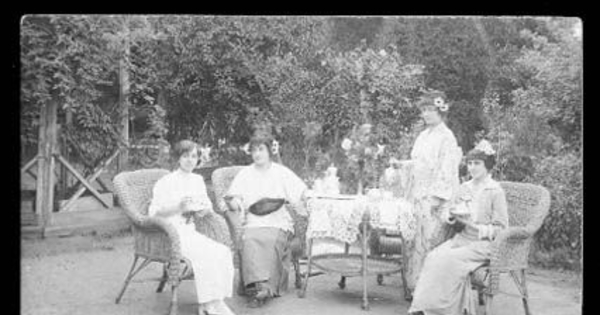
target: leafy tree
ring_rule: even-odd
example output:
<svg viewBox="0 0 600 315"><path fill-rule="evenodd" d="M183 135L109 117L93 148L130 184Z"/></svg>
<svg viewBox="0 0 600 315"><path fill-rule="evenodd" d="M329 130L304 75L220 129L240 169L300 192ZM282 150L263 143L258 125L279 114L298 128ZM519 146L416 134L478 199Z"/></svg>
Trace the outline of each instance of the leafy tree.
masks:
<svg viewBox="0 0 600 315"><path fill-rule="evenodd" d="M485 115L488 119L488 132L486 136L494 142L499 149L498 177L508 180L529 181L543 185L549 189L553 200L549 215L537 236L537 246L542 251L551 251L558 250L563 253L558 263L571 267L578 264L581 254L580 238L582 217L582 197L581 116L582 101L581 97L582 51L581 39L576 33L580 25L578 19L544 19L549 34L543 35L526 30L521 32L521 36L532 44L521 49L513 65L516 77L515 82L520 82L519 86L510 92L511 104L502 104L497 92L489 92L484 101Z"/></svg>

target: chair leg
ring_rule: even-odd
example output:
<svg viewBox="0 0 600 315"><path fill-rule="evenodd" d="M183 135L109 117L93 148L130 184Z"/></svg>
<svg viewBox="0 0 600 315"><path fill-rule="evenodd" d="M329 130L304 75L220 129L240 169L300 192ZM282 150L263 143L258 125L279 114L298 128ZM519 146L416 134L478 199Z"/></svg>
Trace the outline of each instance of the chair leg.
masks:
<svg viewBox="0 0 600 315"><path fill-rule="evenodd" d="M243 269L242 262L241 253L242 252L238 251L239 256L239 276L237 292L239 296L245 296L247 295L246 290L244 283Z"/></svg>
<svg viewBox="0 0 600 315"><path fill-rule="evenodd" d="M304 277L304 280L302 284L302 288L298 293L298 297L303 298L305 297L308 283L311 274L312 262L312 250L313 240L309 238L307 252L308 256L307 263L307 269L306 273Z"/></svg>
<svg viewBox="0 0 600 315"><path fill-rule="evenodd" d="M404 265L401 269L401 277L403 285L403 287L404 299L407 301L412 301L412 295L408 287L405 273L405 269Z"/></svg>
<svg viewBox="0 0 600 315"><path fill-rule="evenodd" d="M484 301L485 306L484 315L490 315L494 314L492 313L493 295L485 293L484 296Z"/></svg>
<svg viewBox="0 0 600 315"><path fill-rule="evenodd" d="M511 271L510 273L521 294L524 310L526 315L531 315L531 312L528 303L528 295L526 283L526 276L525 269L521 269L520 272L520 277L518 276L517 275L515 271Z"/></svg>
<svg viewBox="0 0 600 315"><path fill-rule="evenodd" d="M293 258L292 261L295 273L295 287L296 289L300 289L302 286L302 276L300 270L300 266L299 259L297 258Z"/></svg>
<svg viewBox="0 0 600 315"><path fill-rule="evenodd" d="M159 293L163 292L165 284L166 284L168 277L166 265L164 265L163 271L163 275L160 281L157 289L156 292Z"/></svg>
<svg viewBox="0 0 600 315"><path fill-rule="evenodd" d="M143 262L139 265L137 269L135 269L139 256L135 256L132 265L128 274L125 280L121 290L117 297L115 301L116 304L120 303L120 301L128 285L134 276L151 262L149 259L145 258Z"/></svg>
<svg viewBox="0 0 600 315"><path fill-rule="evenodd" d="M172 285L172 293L171 300L170 304L169 315L177 315L178 309L178 296L177 291L179 283L179 281L177 281L177 283Z"/></svg>

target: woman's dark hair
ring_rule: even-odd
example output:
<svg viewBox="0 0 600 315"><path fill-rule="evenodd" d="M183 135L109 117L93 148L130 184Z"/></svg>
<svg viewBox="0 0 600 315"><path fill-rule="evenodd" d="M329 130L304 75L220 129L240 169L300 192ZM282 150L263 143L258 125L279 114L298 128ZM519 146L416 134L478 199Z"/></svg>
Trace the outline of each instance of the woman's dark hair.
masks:
<svg viewBox="0 0 600 315"><path fill-rule="evenodd" d="M274 156L272 148L274 139L273 136L267 133L256 133L250 140L250 150L255 147L258 147L263 144L267 147L271 160Z"/></svg>
<svg viewBox="0 0 600 315"><path fill-rule="evenodd" d="M488 155L484 152L476 149L472 149L472 150L468 152L465 158L467 162L471 160L480 160L484 162L484 165L488 171L492 170L496 163L496 159L495 155Z"/></svg>
<svg viewBox="0 0 600 315"><path fill-rule="evenodd" d="M421 111L423 111L426 109L431 109L436 111L441 117L445 119L448 115L448 111L444 111L440 110L440 108L435 105L436 98L441 98L446 103L446 98L444 92L435 92L430 92L426 94L422 95L416 104L417 108Z"/></svg>
<svg viewBox="0 0 600 315"><path fill-rule="evenodd" d="M198 146L194 141L188 140L182 140L175 144L175 145L172 152L172 157L175 162L179 160L181 156L198 148Z"/></svg>

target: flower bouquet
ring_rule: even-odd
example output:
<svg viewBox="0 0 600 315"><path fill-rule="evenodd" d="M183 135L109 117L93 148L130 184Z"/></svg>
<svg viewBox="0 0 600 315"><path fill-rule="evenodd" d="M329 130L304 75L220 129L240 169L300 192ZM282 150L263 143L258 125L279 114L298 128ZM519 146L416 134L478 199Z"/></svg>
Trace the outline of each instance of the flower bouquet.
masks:
<svg viewBox="0 0 600 315"><path fill-rule="evenodd" d="M357 127L355 126L349 136L342 141L341 146L344 151L349 163L350 168L355 173L358 184L358 194L362 194L364 181L366 176L365 171L375 171L377 159L384 153L385 146L377 143L372 132L372 124L364 124Z"/></svg>

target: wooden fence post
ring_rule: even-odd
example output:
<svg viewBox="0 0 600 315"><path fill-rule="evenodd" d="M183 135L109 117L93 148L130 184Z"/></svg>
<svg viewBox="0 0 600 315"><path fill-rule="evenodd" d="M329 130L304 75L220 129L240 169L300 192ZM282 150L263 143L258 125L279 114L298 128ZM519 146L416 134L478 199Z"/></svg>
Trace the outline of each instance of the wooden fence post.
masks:
<svg viewBox="0 0 600 315"><path fill-rule="evenodd" d="M125 144L125 147L121 151L118 162L118 166L119 172L123 171L126 167L128 163L129 132L129 104L128 100L129 88L129 80L128 65L129 51L128 47L125 47L124 52L119 65L119 86L120 84L119 97L120 114L121 124L121 137Z"/></svg>
<svg viewBox="0 0 600 315"><path fill-rule="evenodd" d="M53 99L42 107L40 111L40 119L38 152L38 176L36 184L36 206L35 213L41 220L42 232L44 237L46 227L52 224L52 217L54 198L54 171L55 163L53 155L56 148L56 137L57 109L58 105L57 101Z"/></svg>

